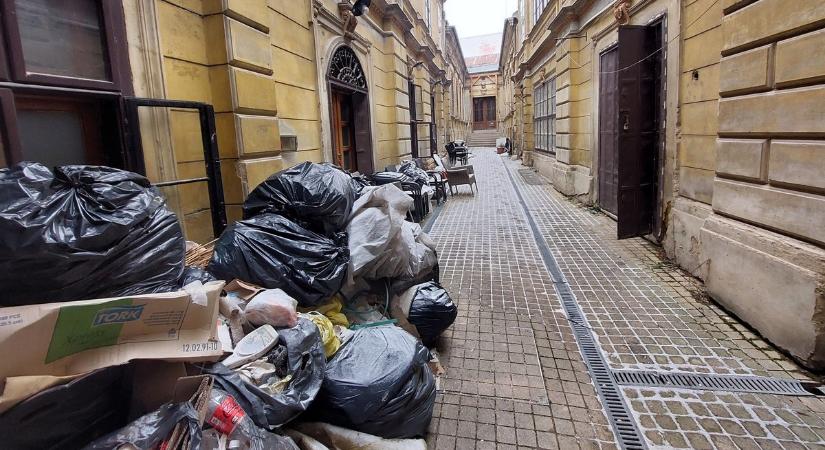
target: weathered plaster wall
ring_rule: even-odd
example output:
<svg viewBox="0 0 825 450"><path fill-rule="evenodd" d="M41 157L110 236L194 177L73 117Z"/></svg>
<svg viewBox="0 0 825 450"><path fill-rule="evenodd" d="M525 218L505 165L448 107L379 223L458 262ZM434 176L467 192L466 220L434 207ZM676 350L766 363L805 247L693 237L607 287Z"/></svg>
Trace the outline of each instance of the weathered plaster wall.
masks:
<svg viewBox="0 0 825 450"><path fill-rule="evenodd" d="M375 1L369 15L359 18L354 34L344 35L337 0L148 0L125 0L125 10L136 95L203 102L214 106L227 213L230 221L239 219L245 195L271 174L302 161L332 161L330 121L326 75L330 55L337 46L348 45L355 51L367 76L374 163L377 170L411 155L408 79L410 75L422 89L422 120L436 122L441 146L447 134L464 136L468 119L466 110L467 72L459 50L448 51L447 27L443 20L443 0ZM165 180L205 176L197 113L175 109L153 114L151 121L141 121L145 150L151 154L150 176ZM179 212L189 239L204 242L212 239L208 197L204 185L194 184L165 189L171 206ZM418 126L420 153L429 153L429 126ZM431 115L431 92L435 98L436 116ZM411 71L416 61L424 62Z"/></svg>

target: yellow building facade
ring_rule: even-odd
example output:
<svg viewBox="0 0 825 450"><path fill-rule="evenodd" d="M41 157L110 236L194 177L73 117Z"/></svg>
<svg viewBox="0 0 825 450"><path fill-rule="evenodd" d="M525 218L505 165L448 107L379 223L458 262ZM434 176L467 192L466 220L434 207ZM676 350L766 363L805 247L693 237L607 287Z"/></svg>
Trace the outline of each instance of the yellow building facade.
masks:
<svg viewBox="0 0 825 450"><path fill-rule="evenodd" d="M618 220L618 237L643 236L663 244L668 255L691 273L705 281L710 296L808 367L825 368L825 258L825 120L825 53L825 2L794 3L782 0L522 0L514 17L506 21L501 60L499 97L512 96L512 107L499 116L499 129L512 137L516 153L551 180L557 191L598 207Z"/></svg>
<svg viewBox="0 0 825 450"><path fill-rule="evenodd" d="M417 155L428 156L433 148L442 148L451 136L464 136L469 122L468 76L454 30L444 20L443 0L374 0L367 14L354 18L349 1L319 0L124 0L124 13L135 96L142 97L194 101L213 105L228 221L238 220L245 196L269 175L303 161L332 162L362 173L370 173ZM204 157L199 142L200 128L196 112L170 108L162 114L154 113L154 120L141 120L145 157L157 163L146 165L150 178L189 178L203 175ZM187 238L202 242L212 239L208 197L202 187L181 186L169 192L170 202L185 219Z"/></svg>

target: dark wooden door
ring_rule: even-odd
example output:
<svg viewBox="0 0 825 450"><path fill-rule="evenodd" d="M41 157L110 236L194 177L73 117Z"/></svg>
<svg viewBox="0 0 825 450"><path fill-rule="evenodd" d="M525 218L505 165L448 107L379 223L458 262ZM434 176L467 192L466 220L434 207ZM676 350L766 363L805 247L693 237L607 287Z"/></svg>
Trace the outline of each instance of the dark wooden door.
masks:
<svg viewBox="0 0 825 450"><path fill-rule="evenodd" d="M617 215L618 185L618 91L618 75L617 70L619 49L615 47L600 54L599 105L599 120L598 199L600 207L613 215Z"/></svg>
<svg viewBox="0 0 825 450"><path fill-rule="evenodd" d="M357 171L357 164L355 146L355 138L353 114L353 102L352 95L336 91L332 91L332 96L332 132L335 145L334 150L335 163L346 170Z"/></svg>
<svg viewBox="0 0 825 450"><path fill-rule="evenodd" d="M659 154L661 81L660 52L655 52L662 44L656 27L640 26L621 26L619 30L618 59L618 124L618 191L617 212L618 222L617 233L619 239L641 236L652 233L656 209L657 173Z"/></svg>
<svg viewBox="0 0 825 450"><path fill-rule="evenodd" d="M481 97L473 99L474 130L495 129L496 127L496 97Z"/></svg>
<svg viewBox="0 0 825 450"><path fill-rule="evenodd" d="M355 149L355 169L351 171L357 171L363 174L372 174L374 170L373 155L371 137L371 129L368 96L365 93L352 93L353 129L353 134Z"/></svg>

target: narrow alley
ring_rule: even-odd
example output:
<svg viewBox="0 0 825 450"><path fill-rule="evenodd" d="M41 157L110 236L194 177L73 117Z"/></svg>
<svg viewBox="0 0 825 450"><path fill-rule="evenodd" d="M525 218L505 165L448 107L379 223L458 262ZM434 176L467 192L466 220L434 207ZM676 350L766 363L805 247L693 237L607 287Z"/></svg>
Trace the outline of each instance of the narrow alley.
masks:
<svg viewBox="0 0 825 450"><path fill-rule="evenodd" d="M446 203L428 227L438 246L443 283L459 306L459 316L452 328L445 333L439 346L446 374L443 378L428 441L432 449L502 448L617 448L616 426L592 381L594 376L582 354L582 334L577 342L574 328L584 329L596 339L597 358L604 358L614 381L627 371L732 376L741 375L809 381L808 374L702 295L702 284L661 258L659 248L642 239L615 240L615 222L597 211L578 205L558 194L539 174L486 148L475 148L470 159L478 178L479 194L471 196L466 189ZM633 448L634 429L648 448L825 448L825 401L809 396L759 393L759 387L746 387L737 392L708 389L675 389L624 383L618 387L622 404L632 420L631 432L623 434L627 448ZM585 320L576 321L559 298L568 285ZM530 220L540 234L534 236ZM558 268L563 280L552 274Z"/></svg>

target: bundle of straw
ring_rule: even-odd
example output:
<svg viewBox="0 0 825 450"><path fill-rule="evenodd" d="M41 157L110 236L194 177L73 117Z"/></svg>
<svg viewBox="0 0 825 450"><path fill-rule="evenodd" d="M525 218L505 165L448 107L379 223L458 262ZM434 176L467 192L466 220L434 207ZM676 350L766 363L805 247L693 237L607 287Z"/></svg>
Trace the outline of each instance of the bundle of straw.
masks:
<svg viewBox="0 0 825 450"><path fill-rule="evenodd" d="M193 266L204 268L207 266L212 257L215 243L218 240L214 240L205 244L199 244L192 242L187 242L187 249L185 257L185 263L186 267Z"/></svg>

